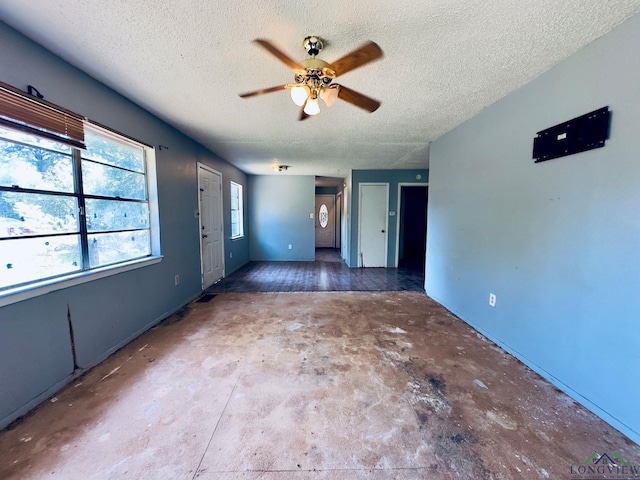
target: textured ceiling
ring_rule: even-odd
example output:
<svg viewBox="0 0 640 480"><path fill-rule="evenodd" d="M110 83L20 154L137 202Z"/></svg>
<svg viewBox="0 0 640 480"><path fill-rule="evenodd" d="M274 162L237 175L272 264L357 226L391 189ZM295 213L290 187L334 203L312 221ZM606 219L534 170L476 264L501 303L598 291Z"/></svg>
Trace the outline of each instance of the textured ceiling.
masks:
<svg viewBox="0 0 640 480"><path fill-rule="evenodd" d="M248 173L271 174L274 162L292 166L286 174L343 177L352 169L425 168L428 164L429 143L613 28L640 9L640 0L539 0L524 2L509 0L349 0L325 0L313 3L296 0L104 0L0 0L0 18L32 39L176 127ZM342 101L303 122L296 121L299 111L285 91L242 100L237 94L291 82L292 72L250 41L255 38L269 39L297 61L308 57L300 44L306 35L320 35L327 42L319 57L330 63L369 40L379 43L386 57L340 77L338 82L383 102L372 115Z"/></svg>

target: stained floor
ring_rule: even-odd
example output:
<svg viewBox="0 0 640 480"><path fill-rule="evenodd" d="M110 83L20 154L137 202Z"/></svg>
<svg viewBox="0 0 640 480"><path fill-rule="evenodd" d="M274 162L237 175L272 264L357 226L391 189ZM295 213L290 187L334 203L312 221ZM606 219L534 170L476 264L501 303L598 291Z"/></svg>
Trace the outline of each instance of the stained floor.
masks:
<svg viewBox="0 0 640 480"><path fill-rule="evenodd" d="M0 433L0 478L7 479L329 479L570 479L595 452L632 463L640 463L640 448L419 292L319 292L315 293L219 293L206 302L195 302L131 343L66 388L10 430Z"/></svg>

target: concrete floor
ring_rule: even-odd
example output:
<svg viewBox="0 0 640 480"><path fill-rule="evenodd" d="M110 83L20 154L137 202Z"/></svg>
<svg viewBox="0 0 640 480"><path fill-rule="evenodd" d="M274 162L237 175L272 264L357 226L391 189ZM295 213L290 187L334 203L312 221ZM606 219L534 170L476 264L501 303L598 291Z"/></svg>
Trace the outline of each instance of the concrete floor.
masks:
<svg viewBox="0 0 640 480"><path fill-rule="evenodd" d="M569 479L593 452L615 454L632 463L640 463L640 447L603 422L420 293L224 293L205 303L194 303L132 342L74 382L12 428L0 434L0 479L291 479Z"/></svg>

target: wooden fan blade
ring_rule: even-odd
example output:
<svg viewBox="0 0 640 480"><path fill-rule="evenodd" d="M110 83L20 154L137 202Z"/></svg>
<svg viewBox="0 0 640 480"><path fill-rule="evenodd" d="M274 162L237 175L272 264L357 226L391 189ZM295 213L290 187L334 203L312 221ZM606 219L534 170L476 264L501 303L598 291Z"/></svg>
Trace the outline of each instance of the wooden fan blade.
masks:
<svg viewBox="0 0 640 480"><path fill-rule="evenodd" d="M297 120L301 121L305 120L310 117L308 114L306 114L304 110L306 106L308 99L304 104L301 109L299 119Z"/></svg>
<svg viewBox="0 0 640 480"><path fill-rule="evenodd" d="M281 85L264 89L259 90L242 94L239 95L240 97L245 98L264 94L278 91L286 89L287 85L286 83L285 85Z"/></svg>
<svg viewBox="0 0 640 480"><path fill-rule="evenodd" d="M306 70L300 64L292 59L273 44L267 40L261 39L255 39L254 42L261 46L270 53L277 58L283 63L293 70Z"/></svg>
<svg viewBox="0 0 640 480"><path fill-rule="evenodd" d="M370 112L374 112L379 108L381 104L380 102L355 91L341 85L339 85L338 98Z"/></svg>
<svg viewBox="0 0 640 480"><path fill-rule="evenodd" d="M379 46L373 41L369 41L369 42L334 62L329 67L334 70L337 76L342 75L348 72L380 58L383 56L383 52Z"/></svg>

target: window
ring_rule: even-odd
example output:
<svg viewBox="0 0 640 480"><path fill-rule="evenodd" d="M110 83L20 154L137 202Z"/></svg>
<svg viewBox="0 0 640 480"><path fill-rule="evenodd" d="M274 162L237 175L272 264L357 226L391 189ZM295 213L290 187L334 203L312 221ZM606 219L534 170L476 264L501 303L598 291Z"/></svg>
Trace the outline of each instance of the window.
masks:
<svg viewBox="0 0 640 480"><path fill-rule="evenodd" d="M243 225L243 186L234 182L230 182L231 202L231 228L232 238L238 238L244 236Z"/></svg>
<svg viewBox="0 0 640 480"><path fill-rule="evenodd" d="M149 174L151 148L88 123L84 126L85 150L28 132L0 125L0 292L18 286L26 286L47 279L64 278L68 276L151 256L157 232L152 235L149 191L155 193L155 176Z"/></svg>

